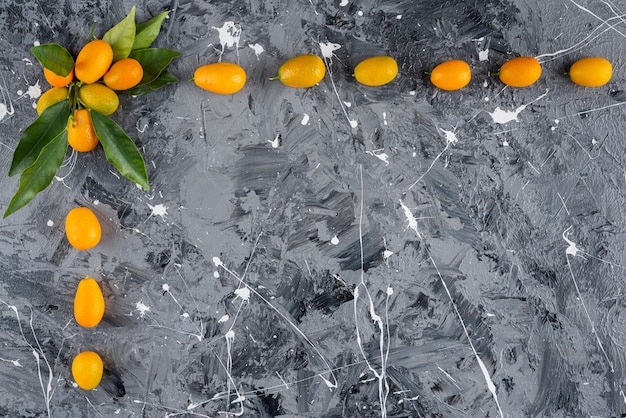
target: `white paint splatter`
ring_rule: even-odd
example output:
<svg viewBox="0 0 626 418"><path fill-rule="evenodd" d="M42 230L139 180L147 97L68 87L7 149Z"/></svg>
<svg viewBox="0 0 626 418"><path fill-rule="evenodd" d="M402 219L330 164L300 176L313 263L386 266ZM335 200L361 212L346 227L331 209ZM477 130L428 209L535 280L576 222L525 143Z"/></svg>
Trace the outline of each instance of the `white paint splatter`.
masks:
<svg viewBox="0 0 626 418"><path fill-rule="evenodd" d="M230 318L231 317L227 314L223 315L218 321L218 323L222 323L227 322Z"/></svg>
<svg viewBox="0 0 626 418"><path fill-rule="evenodd" d="M135 306L136 308L139 312L140 317L144 317L144 315L148 312L150 312L150 308L141 301L138 301Z"/></svg>
<svg viewBox="0 0 626 418"><path fill-rule="evenodd" d="M221 267L224 265L219 257L213 257L212 260L215 266L217 267Z"/></svg>
<svg viewBox="0 0 626 418"><path fill-rule="evenodd" d="M220 275L219 271L214 271L213 276L216 280L217 279L221 276Z"/></svg>
<svg viewBox="0 0 626 418"><path fill-rule="evenodd" d="M309 122L310 118L308 114L304 113L302 118L301 123L303 125L307 125Z"/></svg>
<svg viewBox="0 0 626 418"><path fill-rule="evenodd" d="M479 61L488 61L489 59L489 49L485 49L483 50L478 50L478 53Z"/></svg>
<svg viewBox="0 0 626 418"><path fill-rule="evenodd" d="M334 55L334 51L335 51L341 48L341 45L339 44L334 43L330 42L322 43L320 42L319 44L321 51L323 57L331 60Z"/></svg>
<svg viewBox="0 0 626 418"><path fill-rule="evenodd" d="M347 101L344 101L343 103L345 107L350 108L352 105L352 103Z"/></svg>
<svg viewBox="0 0 626 418"><path fill-rule="evenodd" d="M404 214L408 222L408 224L409 228L413 230L417 235L419 239L421 239L421 235L418 229L417 219L414 216L409 208L400 200L400 204L404 212Z"/></svg>
<svg viewBox="0 0 626 418"><path fill-rule="evenodd" d="M8 109L5 103L0 103L0 120L2 120L4 119L6 115L11 114Z"/></svg>
<svg viewBox="0 0 626 418"><path fill-rule="evenodd" d="M331 244L334 245L338 245L339 243L339 239L336 234L330 241Z"/></svg>
<svg viewBox="0 0 626 418"><path fill-rule="evenodd" d="M273 140L269 140L267 141L271 144L272 148L278 148L280 145L281 139L281 135L279 134L277 134Z"/></svg>
<svg viewBox="0 0 626 418"><path fill-rule="evenodd" d="M384 153L384 149L377 149L379 150L367 151L366 152L366 153L375 157L379 159L387 164L389 164L388 158L389 158L388 154Z"/></svg>
<svg viewBox="0 0 626 418"><path fill-rule="evenodd" d="M50 219L47 222L47 226L52 227L54 225L54 221Z"/></svg>
<svg viewBox="0 0 626 418"><path fill-rule="evenodd" d="M457 138L455 133L454 132L445 130L440 128L441 131L445 133L446 139L446 141L448 145L452 144L456 144L458 142L458 138Z"/></svg>
<svg viewBox="0 0 626 418"><path fill-rule="evenodd" d="M358 125L358 121L356 120L349 120L349 123L352 128L356 128Z"/></svg>
<svg viewBox="0 0 626 418"><path fill-rule="evenodd" d="M394 252L389 250L385 250L383 253L383 257L385 260L392 256L394 253Z"/></svg>
<svg viewBox="0 0 626 418"><path fill-rule="evenodd" d="M250 289L247 287L243 287L236 289L234 292L236 296L236 298L240 298L244 301L248 301L250 297Z"/></svg>
<svg viewBox="0 0 626 418"><path fill-rule="evenodd" d="M522 111L526 109L526 105L521 105L516 109L512 111L508 111L502 110L499 106L492 112L488 112L492 118L495 123L501 124L505 124L512 121L518 121L517 117Z"/></svg>
<svg viewBox="0 0 626 418"><path fill-rule="evenodd" d="M339 5L339 6L344 7L348 5L349 4L348 0L341 0L340 4Z"/></svg>
<svg viewBox="0 0 626 418"><path fill-rule="evenodd" d="M169 292L170 289L169 284L163 284L162 286L162 290L165 292Z"/></svg>
<svg viewBox="0 0 626 418"><path fill-rule="evenodd" d="M518 107L512 111L506 111L496 107L493 113L488 112L491 116L494 122L500 124L505 124L512 121L516 121L519 114L523 111L531 104L536 101L541 99L547 95L549 90L546 90L546 92L530 102L522 105Z"/></svg>
<svg viewBox="0 0 626 418"><path fill-rule="evenodd" d="M575 243L568 238L569 232L572 227L570 226L562 233L562 237L568 244L568 248L567 246L566 253L567 255L571 255L575 257L578 255L579 251Z"/></svg>
<svg viewBox="0 0 626 418"><path fill-rule="evenodd" d="M164 221L167 214L167 208L166 206L162 204L158 204L154 206L147 204L150 208L152 212L150 216L150 217L155 216L160 216Z"/></svg>
<svg viewBox="0 0 626 418"><path fill-rule="evenodd" d="M29 86L27 91L26 93L30 98L35 99L40 97L42 93L42 91L38 80L33 86Z"/></svg>
<svg viewBox="0 0 626 418"><path fill-rule="evenodd" d="M257 58L257 61L260 57L260 56L265 50L263 46L257 43L255 44L248 44L249 47L254 51Z"/></svg>
<svg viewBox="0 0 626 418"><path fill-rule="evenodd" d="M239 48L239 43L242 31L241 27L237 25L232 21L225 21L221 28L215 27L211 27L218 31L221 48L220 59L226 48L230 48L234 47L237 51Z"/></svg>

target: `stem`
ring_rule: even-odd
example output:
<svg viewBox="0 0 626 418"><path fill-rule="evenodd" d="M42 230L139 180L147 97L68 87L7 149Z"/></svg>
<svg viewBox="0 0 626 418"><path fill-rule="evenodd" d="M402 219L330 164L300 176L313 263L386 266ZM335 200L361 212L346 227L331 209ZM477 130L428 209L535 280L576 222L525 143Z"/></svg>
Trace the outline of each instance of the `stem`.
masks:
<svg viewBox="0 0 626 418"><path fill-rule="evenodd" d="M97 22L95 19L92 24L90 34L88 39L90 40L90 41L95 39L95 30Z"/></svg>

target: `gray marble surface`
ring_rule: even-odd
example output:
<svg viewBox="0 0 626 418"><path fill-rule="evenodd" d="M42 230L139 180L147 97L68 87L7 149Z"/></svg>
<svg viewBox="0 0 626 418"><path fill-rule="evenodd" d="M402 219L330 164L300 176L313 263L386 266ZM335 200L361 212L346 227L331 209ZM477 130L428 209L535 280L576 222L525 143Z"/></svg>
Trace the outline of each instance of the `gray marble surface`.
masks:
<svg viewBox="0 0 626 418"><path fill-rule="evenodd" d="M0 415L14 417L157 417L161 416L332 417L617 417L626 414L625 376L626 314L624 297L626 164L624 155L626 55L625 1L558 0L432 1L273 0L171 1L144 0L136 3L138 22L170 9L156 45L183 52L170 68L182 81L145 97L125 97L113 118L130 134L146 159L152 191L147 194L113 170L100 147L90 154L69 154L51 187L0 225ZM0 1L0 164L6 174L21 131L37 116L33 107L47 83L29 48L38 43L59 42L75 54L86 41L94 19L100 36L131 9L131 1L80 0L55 2L4 0ZM238 62L248 73L246 88L232 96L216 96L188 82L199 65L220 60ZM321 84L309 89L292 89L270 80L284 60L302 53L324 54L328 72ZM77 204L92 207L104 226L102 243L90 251L75 251L64 238L64 215ZM72 303L77 282L86 275L97 278L104 290L107 308L101 325L84 330L73 320ZM540 57L544 74L535 85L522 89L505 88L491 73L516 54ZM614 63L614 78L606 85L596 89L574 86L563 73L576 58L601 55ZM379 53L396 57L401 75L389 85L373 88L356 84L351 69L362 59ZM448 93L432 87L424 72L451 58L465 59L474 70L469 87ZM106 375L97 389L87 393L75 386L69 369L74 354L87 349L102 354ZM17 178L1 175L0 204L4 209L17 188Z"/></svg>

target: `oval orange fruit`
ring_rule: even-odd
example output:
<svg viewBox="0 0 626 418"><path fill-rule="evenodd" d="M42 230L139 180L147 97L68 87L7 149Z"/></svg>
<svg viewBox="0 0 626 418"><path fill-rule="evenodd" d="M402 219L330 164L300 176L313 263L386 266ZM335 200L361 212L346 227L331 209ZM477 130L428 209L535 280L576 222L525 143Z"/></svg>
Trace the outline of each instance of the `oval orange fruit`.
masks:
<svg viewBox="0 0 626 418"><path fill-rule="evenodd" d="M512 87L526 87L535 83L540 77L542 73L542 69L540 63L534 57L522 56L510 60L503 64L499 72L499 79L505 84Z"/></svg>
<svg viewBox="0 0 626 418"><path fill-rule="evenodd" d="M440 63L434 68L430 74L430 80L435 86L443 90L451 91L460 89L468 85L471 79L471 68L465 61L456 59Z"/></svg>
<svg viewBox="0 0 626 418"><path fill-rule="evenodd" d="M354 78L360 83L369 86L380 86L391 82L398 75L398 66L396 60L389 56L375 56L362 60L354 69Z"/></svg>
<svg viewBox="0 0 626 418"><path fill-rule="evenodd" d="M297 88L306 88L314 86L324 78L326 70L323 60L318 56L310 54L302 54L294 57L288 60L279 67L277 79L287 86Z"/></svg>
<svg viewBox="0 0 626 418"><path fill-rule="evenodd" d="M600 57L587 57L574 62L571 66L568 73L571 81L578 85L588 87L599 87L609 82L612 76L612 64L607 59Z"/></svg>
<svg viewBox="0 0 626 418"><path fill-rule="evenodd" d="M77 109L75 112L74 117L70 116L68 120L67 130L69 145L75 150L81 152L89 152L96 148L99 142L99 140L95 133L91 119L90 113L88 109Z"/></svg>
<svg viewBox="0 0 626 418"><path fill-rule="evenodd" d="M76 78L85 83L93 83L99 80L108 70L112 63L113 57L113 51L110 45L106 42L102 40L93 40L86 44L81 50L76 58L74 71Z"/></svg>
<svg viewBox="0 0 626 418"><path fill-rule="evenodd" d="M103 295L99 285L93 278L86 277L79 282L75 296L74 303L74 315L77 323L84 327L91 328L96 326L101 320L104 314L105 308L105 303Z"/></svg>
<svg viewBox="0 0 626 418"><path fill-rule="evenodd" d="M108 87L99 83L95 83L91 84L82 85L79 89L78 94L79 99L87 108L95 110L102 114L107 116L115 112L119 105L119 99L116 93Z"/></svg>
<svg viewBox="0 0 626 418"><path fill-rule="evenodd" d="M56 103L67 98L68 97L69 89L66 87L53 87L42 94L38 100L36 109L39 116L42 114L44 110Z"/></svg>
<svg viewBox="0 0 626 418"><path fill-rule="evenodd" d="M65 228L66 235L68 240L73 247L79 250L87 250L96 246L99 242L101 238L101 227L98 219L91 209L84 207L77 207L70 210L66 217Z"/></svg>
<svg viewBox="0 0 626 418"><path fill-rule="evenodd" d="M73 80L74 76L74 69L68 75L64 77L58 75L44 67L43 71L45 79L47 80L49 84L55 87L62 87L66 86Z"/></svg>
<svg viewBox="0 0 626 418"><path fill-rule="evenodd" d="M74 380L79 387L85 390L91 390L98 386L101 381L103 373L103 363L101 357L96 353L92 351L85 351L76 355L72 363L72 375Z"/></svg>
<svg viewBox="0 0 626 418"><path fill-rule="evenodd" d="M237 92L244 87L246 80L246 73L243 68L236 64L228 62L218 62L201 66L195 70L193 79L195 84L199 87L210 92L220 94L232 94Z"/></svg>
<svg viewBox="0 0 626 418"><path fill-rule="evenodd" d="M103 80L106 86L113 90L126 90L136 86L140 83L143 77L143 69L140 63L136 60L132 58L124 58L114 63L104 75Z"/></svg>

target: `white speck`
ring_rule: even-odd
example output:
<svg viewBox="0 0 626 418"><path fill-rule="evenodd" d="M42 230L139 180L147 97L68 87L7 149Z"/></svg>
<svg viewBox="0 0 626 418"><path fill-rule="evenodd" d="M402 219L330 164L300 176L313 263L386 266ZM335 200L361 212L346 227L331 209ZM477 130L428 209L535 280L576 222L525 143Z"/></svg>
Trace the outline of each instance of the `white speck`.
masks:
<svg viewBox="0 0 626 418"><path fill-rule="evenodd" d="M277 134L273 140L269 140L267 141L271 144L272 148L278 148L280 144L281 135L279 134Z"/></svg>
<svg viewBox="0 0 626 418"><path fill-rule="evenodd" d="M489 50L487 49L483 50L479 50L478 53L479 61L488 61L489 57Z"/></svg>
<svg viewBox="0 0 626 418"><path fill-rule="evenodd" d="M356 128L358 125L358 121L356 120L349 120L350 125L352 128Z"/></svg>
<svg viewBox="0 0 626 418"><path fill-rule="evenodd" d="M310 118L308 114L304 113L302 118L301 123L302 125L306 125L310 122L309 121Z"/></svg>
<svg viewBox="0 0 626 418"><path fill-rule="evenodd" d="M225 338L231 340L233 340L235 336L235 334L233 330L231 329L225 334Z"/></svg>
<svg viewBox="0 0 626 418"><path fill-rule="evenodd" d="M143 305L142 301L138 301L135 306L137 310L138 310L141 317L142 317L148 312L150 312L150 308L144 304Z"/></svg>
<svg viewBox="0 0 626 418"><path fill-rule="evenodd" d="M263 46L257 43L255 44L249 44L248 46L252 49L253 49L258 60L260 56L264 51L265 51Z"/></svg>
<svg viewBox="0 0 626 418"><path fill-rule="evenodd" d="M364 13L362 12L364 11L359 10L357 13L358 16L362 17Z"/></svg>
<svg viewBox="0 0 626 418"><path fill-rule="evenodd" d="M387 119L387 115L386 112L383 112L383 123L384 125L388 125Z"/></svg>
<svg viewBox="0 0 626 418"><path fill-rule="evenodd" d="M54 221L50 219L47 222L47 226L52 227L54 225Z"/></svg>
<svg viewBox="0 0 626 418"><path fill-rule="evenodd" d="M349 4L348 0L341 0L340 4L339 5L339 6L344 7L348 5Z"/></svg>
<svg viewBox="0 0 626 418"><path fill-rule="evenodd" d="M218 271L214 271L213 276L216 280L217 279L220 277L220 273Z"/></svg>
<svg viewBox="0 0 626 418"><path fill-rule="evenodd" d="M170 287L169 286L168 284L163 284L162 286L162 290L165 292L169 292Z"/></svg>
<svg viewBox="0 0 626 418"><path fill-rule="evenodd" d="M33 86L29 86L27 91L26 93L30 98L35 99L40 97L42 93L42 91L38 80Z"/></svg>
<svg viewBox="0 0 626 418"><path fill-rule="evenodd" d="M97 199L93 201L93 204L96 206L100 204L98 203L100 203L98 199Z"/></svg>
<svg viewBox="0 0 626 418"><path fill-rule="evenodd" d="M185 312L180 316L184 318L189 318L189 314L186 312Z"/></svg>
<svg viewBox="0 0 626 418"><path fill-rule="evenodd" d="M509 146L509 142L505 140L504 140L502 144L504 147L505 147Z"/></svg>
<svg viewBox="0 0 626 418"><path fill-rule="evenodd" d="M402 19L403 15L401 14L400 14L396 16L397 21L398 20Z"/></svg>
<svg viewBox="0 0 626 418"><path fill-rule="evenodd" d="M216 267L220 267L224 265L219 257L213 257L212 260L214 264Z"/></svg>
<svg viewBox="0 0 626 418"><path fill-rule="evenodd" d="M394 254L393 252L389 250L385 250L383 253L383 257L384 259L388 259L390 257Z"/></svg>
<svg viewBox="0 0 626 418"><path fill-rule="evenodd" d="M325 43L319 43L320 48L321 50L322 56L328 59L332 59L333 55L334 55L333 52L341 48L341 45L335 43L327 42Z"/></svg>
<svg viewBox="0 0 626 418"><path fill-rule="evenodd" d="M22 96L23 94L23 90L19 89L21 90L17 90L17 92L16 92L18 96Z"/></svg>
<svg viewBox="0 0 626 418"><path fill-rule="evenodd" d="M345 101L343 102L345 107L350 108L352 105L352 103L347 101Z"/></svg>
<svg viewBox="0 0 626 418"><path fill-rule="evenodd" d="M222 316L218 321L218 323L223 323L229 320L229 318L230 318L228 314L226 314Z"/></svg>
<svg viewBox="0 0 626 418"><path fill-rule="evenodd" d="M236 296L236 297L240 297L243 301L248 301L250 297L250 292L249 288L245 287L243 287L236 289L234 292Z"/></svg>
<svg viewBox="0 0 626 418"><path fill-rule="evenodd" d="M164 204L160 204L153 206L149 204L148 205L152 212L150 216L160 216L164 221L166 214L167 216L167 208Z"/></svg>
<svg viewBox="0 0 626 418"><path fill-rule="evenodd" d="M366 153L375 157L379 159L387 164L389 164L388 158L389 158L388 154L385 153L383 148L378 150L370 151L366 151Z"/></svg>
<svg viewBox="0 0 626 418"><path fill-rule="evenodd" d="M40 42L38 41L34 41L33 45L35 46L39 46L40 44Z"/></svg>
<svg viewBox="0 0 626 418"><path fill-rule="evenodd" d="M339 244L339 240L336 234L330 241L331 244L333 245L337 245Z"/></svg>

